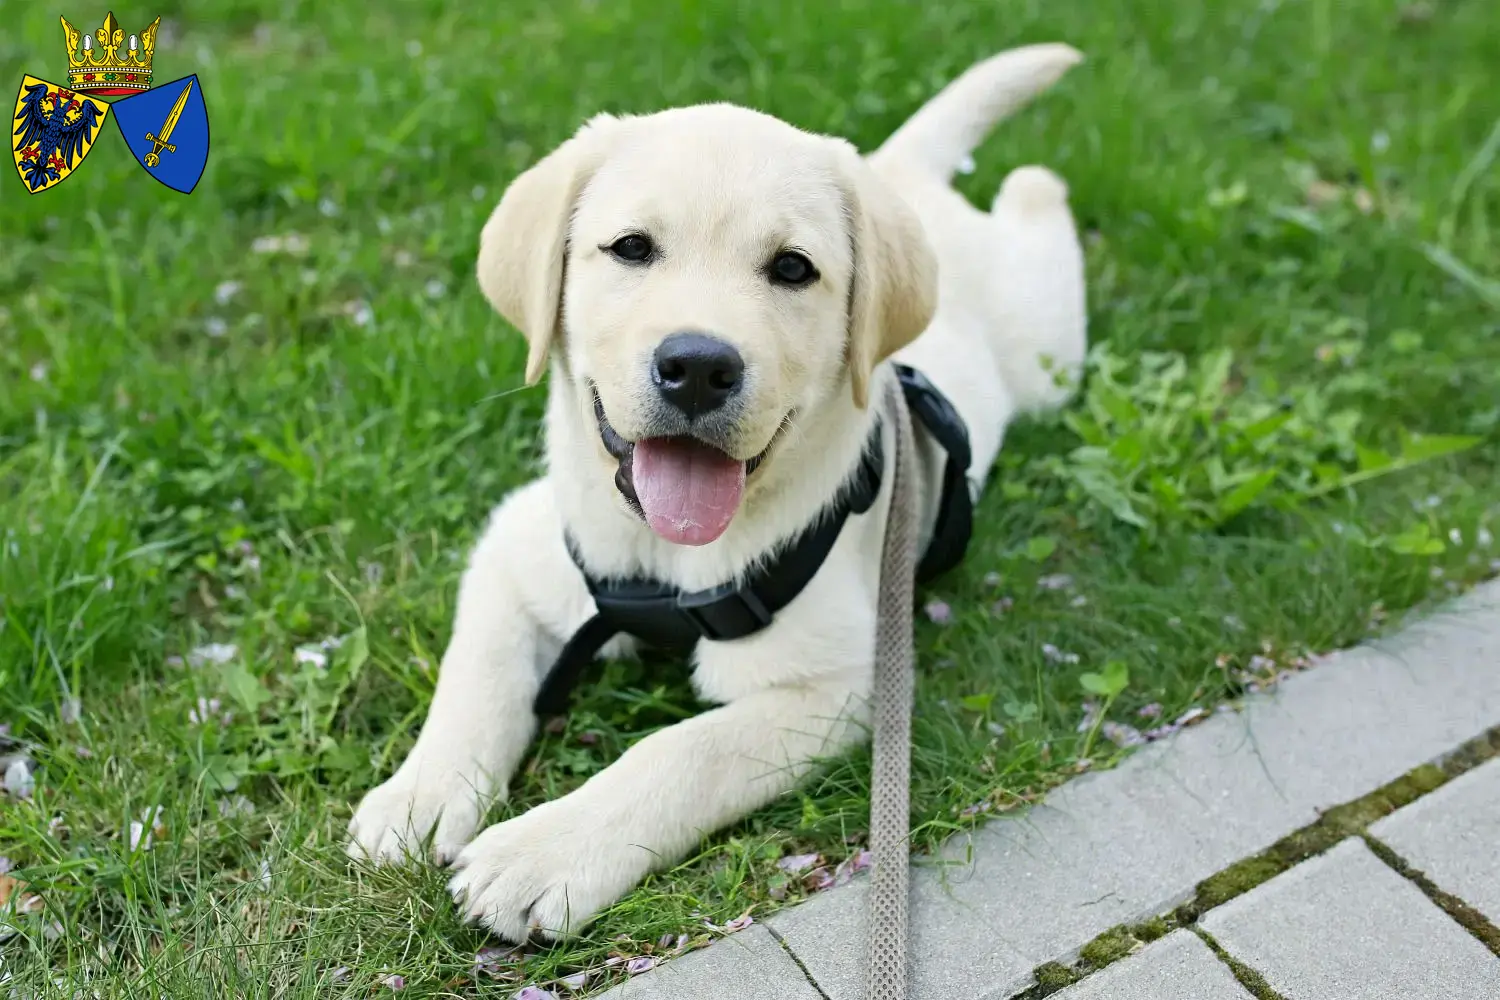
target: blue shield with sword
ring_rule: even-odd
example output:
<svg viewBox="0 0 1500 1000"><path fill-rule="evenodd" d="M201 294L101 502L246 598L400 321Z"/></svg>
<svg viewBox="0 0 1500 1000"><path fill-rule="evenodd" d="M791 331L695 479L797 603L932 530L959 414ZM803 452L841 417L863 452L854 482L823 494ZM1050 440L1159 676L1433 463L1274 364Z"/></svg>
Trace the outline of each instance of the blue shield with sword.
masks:
<svg viewBox="0 0 1500 1000"><path fill-rule="evenodd" d="M209 129L206 106L198 78L195 74L114 102L111 109L125 141L135 158L150 175L169 188L187 194L195 188L205 168L209 149Z"/></svg>

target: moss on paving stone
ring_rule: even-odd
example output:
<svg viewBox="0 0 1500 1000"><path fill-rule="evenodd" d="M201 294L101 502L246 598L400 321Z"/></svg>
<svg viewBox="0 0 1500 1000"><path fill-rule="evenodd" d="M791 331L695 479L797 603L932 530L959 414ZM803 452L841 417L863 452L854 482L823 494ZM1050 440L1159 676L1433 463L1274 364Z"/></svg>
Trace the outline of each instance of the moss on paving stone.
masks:
<svg viewBox="0 0 1500 1000"><path fill-rule="evenodd" d="M1228 966L1238 982L1258 1000L1288 1000L1271 986L1259 972L1227 953L1212 935L1196 925L1193 930L1226 966Z"/></svg>
<svg viewBox="0 0 1500 1000"><path fill-rule="evenodd" d="M1082 948L1080 952L1081 959L1096 968L1105 966L1128 955L1138 947L1138 943L1128 930L1121 926L1102 933Z"/></svg>
<svg viewBox="0 0 1500 1000"><path fill-rule="evenodd" d="M1170 917L1154 917L1137 925L1119 925L1102 933L1080 949L1079 959L1070 966L1057 962L1046 963L1034 969L1035 986L1015 996L1014 1000L1039 1000L1070 986L1089 975L1130 955L1174 930L1176 926Z"/></svg>
<svg viewBox="0 0 1500 1000"><path fill-rule="evenodd" d="M1500 757L1500 727L1496 727L1466 743L1439 761L1439 765L1450 778L1455 777L1495 757Z"/></svg>
<svg viewBox="0 0 1500 1000"><path fill-rule="evenodd" d="M1280 874L1288 865L1281 859L1268 854L1254 856L1243 860L1199 883L1193 905L1197 914L1217 906Z"/></svg>
<svg viewBox="0 0 1500 1000"><path fill-rule="evenodd" d="M1132 929L1134 937L1143 943L1147 944L1166 936L1174 928L1165 917L1154 917L1149 920L1143 922Z"/></svg>
<svg viewBox="0 0 1500 1000"><path fill-rule="evenodd" d="M1082 978L1082 974L1058 962L1050 962L1037 967L1033 974L1038 982L1036 986L1022 994L1016 1000L1030 1000L1034 997L1042 997L1065 988Z"/></svg>
<svg viewBox="0 0 1500 1000"><path fill-rule="evenodd" d="M1439 907L1495 955L1500 956L1500 930L1480 912L1461 899L1439 888L1420 870L1414 867L1387 845L1369 834L1364 834L1364 841L1383 862L1413 883Z"/></svg>
<svg viewBox="0 0 1500 1000"><path fill-rule="evenodd" d="M1435 763L1423 764L1363 797L1326 810L1318 820L1281 838L1266 850L1239 861L1199 883L1192 898L1167 915L1156 916L1135 925L1119 925L1102 933L1080 949L1079 960L1069 966L1055 961L1034 969L1035 986L1015 996L1014 1000L1040 1000L1129 955L1140 948L1183 926L1199 934L1258 1000L1283 1000L1258 973L1231 957L1196 923L1203 914L1245 893L1352 836L1363 836L1381 859L1410 880L1494 953L1500 956L1500 930L1467 904L1435 887L1425 876L1366 833L1370 825L1492 758L1500 757L1500 726L1456 748Z"/></svg>

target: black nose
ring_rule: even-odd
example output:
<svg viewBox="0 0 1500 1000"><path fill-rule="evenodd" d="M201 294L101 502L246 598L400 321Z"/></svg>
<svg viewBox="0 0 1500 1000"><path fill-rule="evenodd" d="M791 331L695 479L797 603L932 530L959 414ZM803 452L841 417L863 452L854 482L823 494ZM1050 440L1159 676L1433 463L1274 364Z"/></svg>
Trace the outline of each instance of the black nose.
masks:
<svg viewBox="0 0 1500 1000"><path fill-rule="evenodd" d="M743 358L733 346L721 340L697 332L678 332L665 337L656 350L654 379L663 398L691 418L718 408L740 389L744 370Z"/></svg>

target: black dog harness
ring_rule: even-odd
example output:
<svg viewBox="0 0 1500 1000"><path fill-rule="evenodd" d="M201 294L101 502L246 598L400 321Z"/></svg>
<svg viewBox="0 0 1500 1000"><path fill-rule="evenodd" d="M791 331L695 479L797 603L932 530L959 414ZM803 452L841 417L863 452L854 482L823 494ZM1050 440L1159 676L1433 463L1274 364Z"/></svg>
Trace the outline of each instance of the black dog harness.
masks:
<svg viewBox="0 0 1500 1000"><path fill-rule="evenodd" d="M567 642L543 682L534 706L540 716L565 713L569 696L584 670L607 642L625 632L647 645L681 653L691 650L700 639L720 641L746 637L770 626L776 613L794 600L820 569L850 515L866 513L878 495L885 465L880 423L876 424L852 479L836 506L804 529L777 556L750 572L743 581L689 593L651 578L599 579L586 572L572 537L565 537L570 556L583 574L597 611ZM951 404L918 370L897 363L896 370L910 411L947 454L934 533L918 567L917 580L925 582L960 563L972 532L973 502L966 477L972 454L965 423Z"/></svg>

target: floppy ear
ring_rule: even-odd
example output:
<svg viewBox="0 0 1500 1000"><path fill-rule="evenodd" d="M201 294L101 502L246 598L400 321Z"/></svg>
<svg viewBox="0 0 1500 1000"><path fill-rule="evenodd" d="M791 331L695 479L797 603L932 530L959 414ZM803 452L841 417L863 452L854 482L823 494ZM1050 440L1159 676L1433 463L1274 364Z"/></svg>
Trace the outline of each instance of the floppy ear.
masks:
<svg viewBox="0 0 1500 1000"><path fill-rule="evenodd" d="M846 193L852 225L854 273L850 299L847 355L855 404L862 409L868 404L869 383L876 366L913 340L929 325L938 304L938 262L917 215L850 146L846 171Z"/></svg>
<svg viewBox="0 0 1500 1000"><path fill-rule="evenodd" d="M524 334L529 344L524 376L528 385L537 383L545 372L549 353L559 325L564 267L570 223L576 199L602 157L601 135L615 120L609 115L598 115L582 127L576 134L514 180L482 229L476 271L481 290L496 311Z"/></svg>

